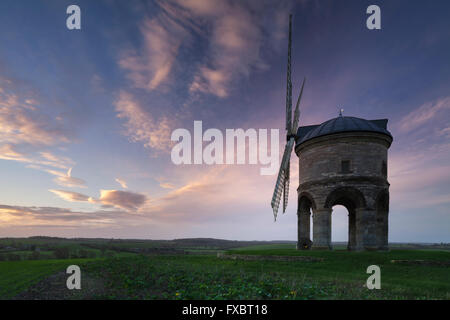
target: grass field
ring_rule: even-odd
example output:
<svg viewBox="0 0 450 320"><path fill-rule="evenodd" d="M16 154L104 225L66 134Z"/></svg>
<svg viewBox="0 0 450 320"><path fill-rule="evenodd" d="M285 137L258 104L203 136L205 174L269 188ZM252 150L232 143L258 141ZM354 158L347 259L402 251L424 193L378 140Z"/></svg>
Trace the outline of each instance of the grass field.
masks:
<svg viewBox="0 0 450 320"><path fill-rule="evenodd" d="M329 251L297 251L292 244L270 244L237 248L226 252L230 254L253 255L261 255L269 260L253 261L221 259L211 254L196 254L195 249L188 255L140 255L123 253L113 258L23 261L0 261L0 298L5 299L11 298L53 273L64 270L70 264L81 265L82 277L86 275L102 284L101 289L87 293L80 298L97 299L450 299L450 267L438 263L450 263L450 252L443 250L393 250L389 252L349 252L341 250ZM369 275L365 272L368 266L375 264L381 268L381 290L369 290L364 286ZM270 261L270 255L321 257L323 261L308 262L302 261ZM398 264L390 260L426 260L432 265ZM57 286L65 286L65 282L61 281ZM38 292L36 298L40 298Z"/></svg>
<svg viewBox="0 0 450 320"><path fill-rule="evenodd" d="M78 265L88 261L88 259L67 259L63 260L39 260L17 261L4 261L0 262L0 298L5 299L12 298L17 294L31 286L40 280L56 272L66 269L69 265L74 264Z"/></svg>

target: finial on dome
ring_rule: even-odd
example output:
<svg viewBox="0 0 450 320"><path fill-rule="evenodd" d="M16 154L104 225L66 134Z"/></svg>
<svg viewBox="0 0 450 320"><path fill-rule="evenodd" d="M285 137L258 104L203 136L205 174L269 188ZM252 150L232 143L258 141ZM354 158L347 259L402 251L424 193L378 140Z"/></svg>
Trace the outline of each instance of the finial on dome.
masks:
<svg viewBox="0 0 450 320"><path fill-rule="evenodd" d="M339 114L340 117L344 116L343 115L344 110L345 109L341 108Z"/></svg>

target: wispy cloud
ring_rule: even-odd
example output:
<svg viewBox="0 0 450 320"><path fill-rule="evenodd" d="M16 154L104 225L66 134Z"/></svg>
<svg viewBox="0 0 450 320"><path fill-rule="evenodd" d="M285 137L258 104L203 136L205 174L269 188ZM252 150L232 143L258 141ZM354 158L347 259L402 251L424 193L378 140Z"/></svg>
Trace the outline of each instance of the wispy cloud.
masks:
<svg viewBox="0 0 450 320"><path fill-rule="evenodd" d="M184 168L183 173L175 172L171 173L181 178L183 174L185 182L180 187L171 189L168 193L154 198L143 207L141 211L150 215L157 221L167 221L188 223L195 222L203 222L227 218L232 220L244 212L250 206L266 207L266 213L269 220L271 212L269 199L266 206L261 201L261 196L270 199L274 181L266 176L260 176L257 168L241 167L229 167L221 166L219 167L204 168L200 173L194 168Z"/></svg>
<svg viewBox="0 0 450 320"><path fill-rule="evenodd" d="M133 83L135 87L146 89L151 91L157 88L168 80L171 71L177 55L179 46L189 35L184 29L172 20L162 15L152 18L145 18L140 27L143 40L142 48L139 50L130 49L122 53L118 64L127 72L127 76Z"/></svg>
<svg viewBox="0 0 450 320"><path fill-rule="evenodd" d="M67 208L49 207L36 207L0 205L0 221L3 228L9 228L17 226L24 227L48 226L50 225L58 227L88 227L97 228L105 226L114 226L118 219L126 219L130 214L125 211L121 211L101 210L88 212L76 211ZM133 215L134 220L142 216Z"/></svg>
<svg viewBox="0 0 450 320"><path fill-rule="evenodd" d="M49 169L45 170L47 172L55 176L54 182L61 186L70 187L86 188L85 184L86 184L84 180L79 178L73 177L71 173L73 168L69 168L67 172L63 172Z"/></svg>
<svg viewBox="0 0 450 320"><path fill-rule="evenodd" d="M0 159L7 160L22 162L28 164L27 166L42 170L42 166L46 166L61 169L68 169L70 165L73 165L74 163L70 158L58 156L48 151L30 154L25 152L19 151L19 146L14 145L9 143L7 144L0 145Z"/></svg>
<svg viewBox="0 0 450 320"><path fill-rule="evenodd" d="M47 146L59 143L66 143L70 141L69 137L61 126L43 113L39 111L36 101L26 98L20 97L14 93L12 93L8 90L3 89L0 92L0 143L22 144L26 144L42 146Z"/></svg>
<svg viewBox="0 0 450 320"><path fill-rule="evenodd" d="M175 187L176 186L171 183L165 182L161 182L160 185L161 188L166 189L174 189Z"/></svg>
<svg viewBox="0 0 450 320"><path fill-rule="evenodd" d="M400 127L399 127L402 132L408 132L421 126L424 125L447 110L445 117L447 124L450 119L450 97L444 97L446 98L441 98L434 101L425 103L402 118L400 122Z"/></svg>
<svg viewBox="0 0 450 320"><path fill-rule="evenodd" d="M145 147L160 151L168 151L172 143L170 139L172 127L174 126L171 120L165 116L156 119L148 112L140 104L129 92L121 91L115 103L117 117L125 120L124 125L126 129L124 133L127 135L132 142L141 142Z"/></svg>
<svg viewBox="0 0 450 320"><path fill-rule="evenodd" d="M49 191L55 194L61 198L67 201L72 202L83 202L88 201L92 198L83 194L75 192L61 190L49 189Z"/></svg>
<svg viewBox="0 0 450 320"><path fill-rule="evenodd" d="M270 3L271 9L268 17L261 19L261 15L267 15L267 2L250 3L234 1L173 0L169 1L157 1L161 11L152 18L146 18L139 24L142 37L142 48L125 50L120 56L119 64L127 73L127 77L131 80L135 87L153 90L168 82L170 78L176 80L177 76L170 76L175 69L174 65L178 64L182 65L184 57L179 56L181 46L191 47L204 39L208 40L208 45L203 54L196 62L195 70L188 88L191 93L199 92L214 95L222 98L228 96L231 89L242 76L248 76L252 70L266 69L267 65L262 56L261 52L264 45L270 43L270 48L277 48L280 40L284 38L288 13L293 5L293 1L286 1L282 3ZM271 20L271 26L267 29L264 21ZM178 72L186 73L186 68L180 67Z"/></svg>
<svg viewBox="0 0 450 320"><path fill-rule="evenodd" d="M128 187L126 181L125 181L122 179L116 178L115 181L120 184L122 188L127 189Z"/></svg>
<svg viewBox="0 0 450 320"><path fill-rule="evenodd" d="M100 198L94 198L87 195L75 192L70 191L50 189L49 191L55 194L64 200L71 202L89 202L95 204L101 204L104 208L113 207L125 210L129 212L137 212L148 200L147 196L142 194L128 191L112 190L100 190Z"/></svg>

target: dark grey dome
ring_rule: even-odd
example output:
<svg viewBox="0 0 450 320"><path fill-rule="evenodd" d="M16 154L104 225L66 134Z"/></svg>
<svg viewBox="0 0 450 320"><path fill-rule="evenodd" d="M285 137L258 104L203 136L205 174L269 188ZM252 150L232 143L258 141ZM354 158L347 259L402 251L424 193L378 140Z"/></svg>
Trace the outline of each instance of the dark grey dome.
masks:
<svg viewBox="0 0 450 320"><path fill-rule="evenodd" d="M329 120L319 125L304 126L298 128L296 142L297 145L317 137L344 132L376 132L390 136L392 138L391 133L387 129L387 125L388 119L369 120L353 117L349 117L339 116L339 117Z"/></svg>

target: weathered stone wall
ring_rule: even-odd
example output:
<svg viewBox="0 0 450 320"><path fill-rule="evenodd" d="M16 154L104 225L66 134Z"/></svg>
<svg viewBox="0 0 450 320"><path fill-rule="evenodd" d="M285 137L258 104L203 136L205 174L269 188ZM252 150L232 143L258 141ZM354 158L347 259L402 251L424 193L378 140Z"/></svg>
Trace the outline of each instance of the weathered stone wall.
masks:
<svg viewBox="0 0 450 320"><path fill-rule="evenodd" d="M309 208L313 208L313 248L320 249L331 248L331 232L332 206L339 204L345 206L349 212L349 250L362 250L387 249L387 229L388 220L387 216L388 206L376 202L386 202L386 197L379 196L388 194L389 184L386 177L388 149L392 141L390 137L379 133L363 132L346 132L312 139L296 147L296 152L299 157L299 186L298 190L299 200L299 240L309 238L310 225L306 225L305 215L309 215ZM350 161L350 172L342 172L342 161Z"/></svg>

